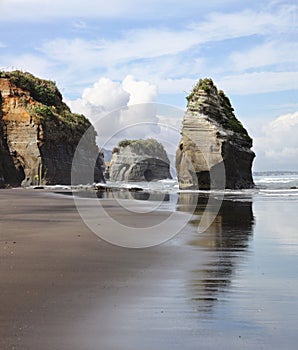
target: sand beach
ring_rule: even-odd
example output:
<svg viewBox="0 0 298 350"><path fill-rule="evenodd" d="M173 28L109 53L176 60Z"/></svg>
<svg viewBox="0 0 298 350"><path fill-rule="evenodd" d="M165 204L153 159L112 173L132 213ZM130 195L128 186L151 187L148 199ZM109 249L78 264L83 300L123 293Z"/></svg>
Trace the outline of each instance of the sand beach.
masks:
<svg viewBox="0 0 298 350"><path fill-rule="evenodd" d="M4 350L13 349L74 350L89 349L121 350L126 349L240 349L295 349L297 343L298 279L297 265L298 255L297 220L295 215L298 205L297 200L280 198L246 197L236 201L231 199L223 201L220 211L207 231L199 234L197 230L198 222L206 205L206 195L192 202L192 195L179 196L179 211L194 211L192 217L180 232L171 239L155 247L139 249L125 248L110 244L91 231L81 219L72 196L54 193L46 190L20 189L10 189L0 191L0 348ZM123 213L123 209L112 201L106 200L101 211L108 210L111 216L125 218L121 225L132 225L138 216L145 226L157 220L157 212L146 215ZM166 219L170 214L166 210L158 212L158 220Z"/></svg>

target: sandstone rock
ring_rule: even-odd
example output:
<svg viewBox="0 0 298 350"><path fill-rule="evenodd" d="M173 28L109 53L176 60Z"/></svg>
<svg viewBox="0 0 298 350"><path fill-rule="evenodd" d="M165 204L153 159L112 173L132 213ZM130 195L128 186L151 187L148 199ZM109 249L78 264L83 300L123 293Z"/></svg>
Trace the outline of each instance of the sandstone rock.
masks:
<svg viewBox="0 0 298 350"><path fill-rule="evenodd" d="M109 170L110 180L113 181L150 181L171 178L170 171L170 162L163 146L159 142L154 139L148 139L146 140L125 140L119 143L118 147L114 148Z"/></svg>
<svg viewBox="0 0 298 350"><path fill-rule="evenodd" d="M71 170L73 157L78 143L87 130L88 143L82 151L82 167L79 171L83 171L84 167L89 167L95 164L94 182L104 181L102 171L103 160L95 143L95 131L88 120L83 116L72 113L66 104L62 102L62 97L54 82L39 79L29 73L15 72L0 72L0 186L10 185L15 186L23 185L66 184L71 184Z"/></svg>
<svg viewBox="0 0 298 350"><path fill-rule="evenodd" d="M184 117L182 131L182 137L176 155L176 166L179 184L181 189L240 188L250 188L254 186L251 169L253 160L256 154L251 150L252 144L252 140L241 123L235 116L234 111L229 100L223 92L218 90L211 79L205 79L199 81L191 93L187 98L188 101L187 110Z"/></svg>

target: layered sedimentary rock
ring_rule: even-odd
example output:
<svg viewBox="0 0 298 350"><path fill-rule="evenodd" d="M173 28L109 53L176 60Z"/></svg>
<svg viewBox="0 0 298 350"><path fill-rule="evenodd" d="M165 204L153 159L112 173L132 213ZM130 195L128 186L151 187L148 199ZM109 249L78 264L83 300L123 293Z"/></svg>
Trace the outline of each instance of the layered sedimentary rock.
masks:
<svg viewBox="0 0 298 350"><path fill-rule="evenodd" d="M94 166L94 181L99 182L103 181L102 169L103 161L95 142L96 133L90 123L84 116L72 113L66 104L62 102L62 97L55 84L55 83L37 78L30 74L17 71L12 72L0 72L0 186L10 185L15 186L37 184L71 184L71 176L72 162L78 143L85 134L85 143L80 149L79 155L81 162L81 169L76 170L82 173L82 182L84 182L84 169ZM76 180L80 180L80 176L76 176Z"/></svg>
<svg viewBox="0 0 298 350"><path fill-rule="evenodd" d="M170 169L170 162L163 145L154 139L149 139L145 140L125 140L119 143L114 149L109 169L110 181L150 181L171 178Z"/></svg>
<svg viewBox="0 0 298 350"><path fill-rule="evenodd" d="M184 116L182 131L182 137L176 155L176 166L179 185L180 189L185 189L250 188L254 186L252 175L252 164L255 154L251 149L252 145L252 140L241 123L236 117L230 101L223 91L218 90L211 79L205 79L199 81L191 93L187 98L188 101L187 110Z"/></svg>

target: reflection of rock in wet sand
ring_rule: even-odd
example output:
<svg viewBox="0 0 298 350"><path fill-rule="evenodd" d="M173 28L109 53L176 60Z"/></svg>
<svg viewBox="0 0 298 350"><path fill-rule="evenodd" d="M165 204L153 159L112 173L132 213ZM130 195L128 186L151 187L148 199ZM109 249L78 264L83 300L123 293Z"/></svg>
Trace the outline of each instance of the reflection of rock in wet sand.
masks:
<svg viewBox="0 0 298 350"><path fill-rule="evenodd" d="M165 202L169 201L169 194L165 193L155 192L156 193L151 192L141 191L133 191L123 190L121 191L117 190L113 190L115 191L105 192L97 192L96 194L98 198L120 199L144 200L145 201L149 200L152 201L165 201Z"/></svg>
<svg viewBox="0 0 298 350"><path fill-rule="evenodd" d="M210 311L215 301L225 298L225 294L229 289L232 279L233 273L240 259L244 256L247 251L250 237L252 234L254 221L251 202L243 202L223 201L218 213L208 229L204 232L199 232L198 228L204 213L204 220L208 221L208 217L212 218L215 210L217 210L218 204L215 199L210 199L207 210L208 195L201 196L189 194L180 194L178 202L178 209L184 211L194 211L195 217L190 223L194 229L192 238L189 243L195 249L199 249L198 254L202 254L206 255L206 262L203 266L199 266L191 271L188 283L191 294L191 298L197 302L199 310Z"/></svg>

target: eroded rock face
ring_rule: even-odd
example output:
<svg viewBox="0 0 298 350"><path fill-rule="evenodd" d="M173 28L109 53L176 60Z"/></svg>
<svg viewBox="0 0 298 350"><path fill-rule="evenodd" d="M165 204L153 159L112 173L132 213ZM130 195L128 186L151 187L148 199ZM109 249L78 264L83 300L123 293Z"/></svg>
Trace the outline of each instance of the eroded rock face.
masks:
<svg viewBox="0 0 298 350"><path fill-rule="evenodd" d="M62 97L54 83L36 78L30 74L16 71L17 72L0 72L0 182L1 186L9 185L13 186L39 184L71 184L71 169L73 157L77 146L83 134L88 130L88 144L82 151L82 168L95 165L94 181L99 182L104 181L102 171L103 160L95 143L95 132L90 123L84 116L73 114L67 106L62 101Z"/></svg>
<svg viewBox="0 0 298 350"><path fill-rule="evenodd" d="M229 188L233 189L240 188L250 188L254 186L251 169L253 160L256 154L251 150L252 144L252 140L249 136L246 130L236 118L233 109L229 100L222 91L218 91L211 79L199 80L199 82L188 97L188 106L183 120L182 137L176 155L176 166L180 189L192 189Z"/></svg>
<svg viewBox="0 0 298 350"><path fill-rule="evenodd" d="M110 165L109 174L111 181L124 181L128 182L149 181L171 178L170 169L170 162L163 146L157 141L153 139L146 140L127 140L120 142L118 146L113 150L113 154Z"/></svg>

